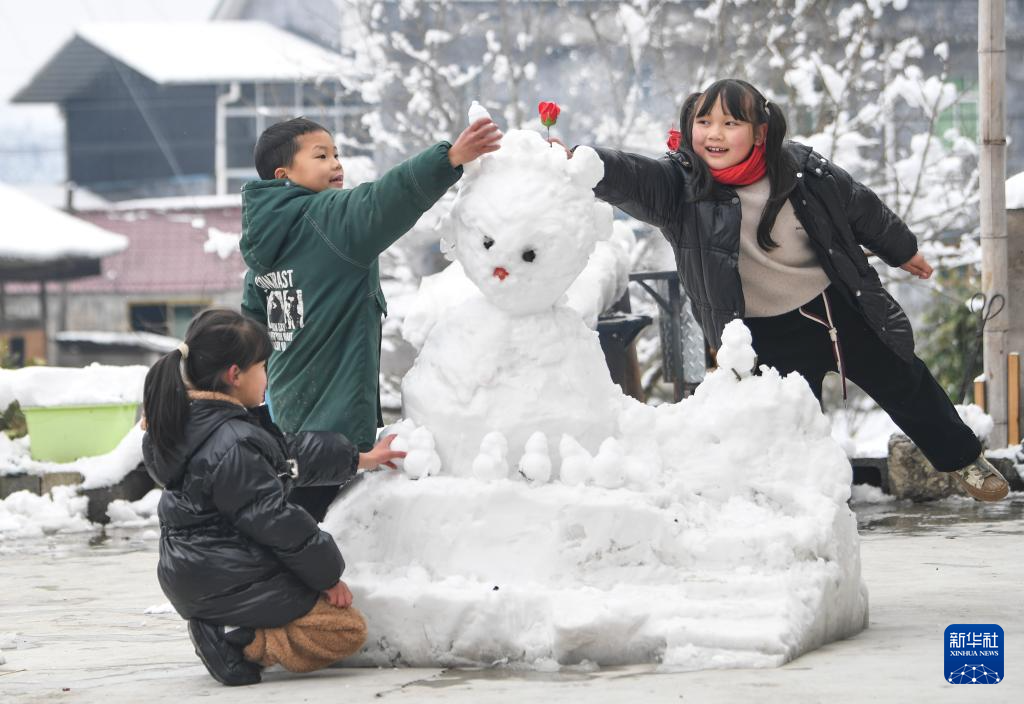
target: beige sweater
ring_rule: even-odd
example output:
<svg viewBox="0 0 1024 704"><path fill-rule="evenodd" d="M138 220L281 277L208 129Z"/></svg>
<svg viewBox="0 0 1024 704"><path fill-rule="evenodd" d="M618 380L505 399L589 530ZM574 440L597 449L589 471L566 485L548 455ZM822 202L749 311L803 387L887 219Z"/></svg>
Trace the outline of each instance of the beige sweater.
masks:
<svg viewBox="0 0 1024 704"><path fill-rule="evenodd" d="M808 237L788 201L779 212L771 232L773 240L780 246L769 251L762 250L757 242L757 226L770 192L769 182L766 177L750 185L736 189L742 207L742 219L740 232L739 273L744 294L746 317L771 317L791 311L815 298L829 285L829 279L819 264Z"/></svg>

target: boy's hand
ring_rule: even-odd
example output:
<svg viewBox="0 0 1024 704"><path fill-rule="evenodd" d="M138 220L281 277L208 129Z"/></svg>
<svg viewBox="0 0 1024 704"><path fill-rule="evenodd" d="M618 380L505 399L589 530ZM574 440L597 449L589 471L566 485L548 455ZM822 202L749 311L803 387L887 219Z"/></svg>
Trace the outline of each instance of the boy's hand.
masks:
<svg viewBox="0 0 1024 704"><path fill-rule="evenodd" d="M333 606L341 608L347 608L352 605L353 599L353 595L347 586L343 581L339 580L337 584L323 592L328 602Z"/></svg>
<svg viewBox="0 0 1024 704"><path fill-rule="evenodd" d="M454 168L474 160L483 154L495 151L500 148L500 141L502 134L496 124L489 118L481 118L464 130L459 136L449 150L448 154L449 160Z"/></svg>
<svg viewBox="0 0 1024 704"><path fill-rule="evenodd" d="M565 150L567 159L571 159L573 156L573 151L558 138L553 137L546 140L551 144L557 144Z"/></svg>
<svg viewBox="0 0 1024 704"><path fill-rule="evenodd" d="M919 251L909 260L899 267L902 269L921 279L928 279L934 270Z"/></svg>
<svg viewBox="0 0 1024 704"><path fill-rule="evenodd" d="M397 467L392 461L396 459L405 459L407 452L391 450L390 446L398 435L392 434L381 439L369 452L360 453L358 469L373 469L381 465L394 469Z"/></svg>

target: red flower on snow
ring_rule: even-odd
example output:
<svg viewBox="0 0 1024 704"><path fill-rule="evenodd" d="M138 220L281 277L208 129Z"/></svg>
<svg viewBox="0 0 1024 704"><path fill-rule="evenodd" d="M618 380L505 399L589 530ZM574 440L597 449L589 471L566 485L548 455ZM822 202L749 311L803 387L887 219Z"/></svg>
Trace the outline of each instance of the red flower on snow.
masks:
<svg viewBox="0 0 1024 704"><path fill-rule="evenodd" d="M549 128L557 122L557 119L560 112L560 108L557 103L551 102L540 102L538 106L541 121L544 126Z"/></svg>
<svg viewBox="0 0 1024 704"><path fill-rule="evenodd" d="M670 151L676 151L679 149L681 142L681 131L674 129L670 129L668 135L667 146Z"/></svg>

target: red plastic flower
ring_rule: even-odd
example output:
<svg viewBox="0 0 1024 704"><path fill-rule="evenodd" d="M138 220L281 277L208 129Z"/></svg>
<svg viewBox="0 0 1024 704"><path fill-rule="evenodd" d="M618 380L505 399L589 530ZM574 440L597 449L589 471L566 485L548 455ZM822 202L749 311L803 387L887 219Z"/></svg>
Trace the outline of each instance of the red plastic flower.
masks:
<svg viewBox="0 0 1024 704"><path fill-rule="evenodd" d="M556 124L558 116L560 112L560 108L557 103L551 102L540 102L538 106L541 121L544 126L548 128Z"/></svg>
<svg viewBox="0 0 1024 704"><path fill-rule="evenodd" d="M681 131L674 129L670 129L668 135L667 146L670 151L676 151L679 149L681 142Z"/></svg>

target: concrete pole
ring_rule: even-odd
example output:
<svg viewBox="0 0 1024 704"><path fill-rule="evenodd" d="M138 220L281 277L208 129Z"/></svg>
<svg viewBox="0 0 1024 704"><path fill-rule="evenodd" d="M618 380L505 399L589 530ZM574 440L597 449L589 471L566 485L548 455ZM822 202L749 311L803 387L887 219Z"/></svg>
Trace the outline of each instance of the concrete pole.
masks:
<svg viewBox="0 0 1024 704"><path fill-rule="evenodd" d="M1003 448L1007 441L1007 364L1009 308L1012 303L1008 298L1007 227L1005 192L1006 147L1005 106L1006 59L1005 50L1005 0L979 0L980 172L980 217L982 256L982 288L989 301L998 294L1006 298L1003 310L986 324L983 340L987 406L996 424L989 438L989 447Z"/></svg>

